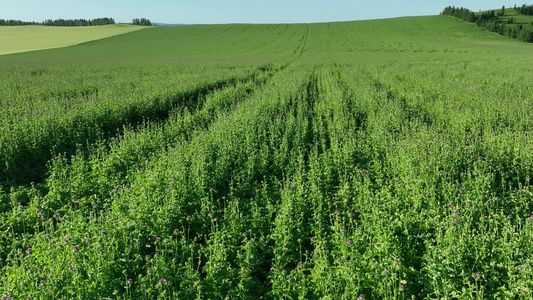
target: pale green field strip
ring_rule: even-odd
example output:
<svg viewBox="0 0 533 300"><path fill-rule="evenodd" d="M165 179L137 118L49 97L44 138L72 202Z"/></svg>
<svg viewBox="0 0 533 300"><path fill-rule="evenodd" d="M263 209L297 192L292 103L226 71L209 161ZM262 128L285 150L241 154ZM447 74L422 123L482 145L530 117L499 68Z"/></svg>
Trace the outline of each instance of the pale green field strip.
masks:
<svg viewBox="0 0 533 300"><path fill-rule="evenodd" d="M0 27L0 55L64 47L118 35L147 28L145 27L121 24L111 25L87 27L63 27L41 26L10 26Z"/></svg>

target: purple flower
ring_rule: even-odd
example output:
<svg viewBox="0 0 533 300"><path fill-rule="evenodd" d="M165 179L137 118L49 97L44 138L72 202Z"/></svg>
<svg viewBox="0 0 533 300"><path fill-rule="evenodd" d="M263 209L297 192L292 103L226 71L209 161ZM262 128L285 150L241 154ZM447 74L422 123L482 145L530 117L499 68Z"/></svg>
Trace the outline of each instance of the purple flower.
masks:
<svg viewBox="0 0 533 300"><path fill-rule="evenodd" d="M349 243L351 243L351 240L346 241Z"/></svg>
<svg viewBox="0 0 533 300"><path fill-rule="evenodd" d="M94 245L90 244L89 243L88 247L92 247Z"/></svg>
<svg viewBox="0 0 533 300"><path fill-rule="evenodd" d="M339 259L342 261L344 261L344 258Z"/></svg>
<svg viewBox="0 0 533 300"><path fill-rule="evenodd" d="M75 249L77 249L79 247L76 245L72 247Z"/></svg>
<svg viewBox="0 0 533 300"><path fill-rule="evenodd" d="M216 265L214 265L214 268L217 269L219 267Z"/></svg>
<svg viewBox="0 0 533 300"><path fill-rule="evenodd" d="M162 282L165 280L161 279L158 281L162 283Z"/></svg>
<svg viewBox="0 0 533 300"><path fill-rule="evenodd" d="M359 296L360 298L364 297L364 294L360 294Z"/></svg>
<svg viewBox="0 0 533 300"><path fill-rule="evenodd" d="M399 288L402 289L405 287L402 285L401 284Z"/></svg>
<svg viewBox="0 0 533 300"><path fill-rule="evenodd" d="M32 250L32 248L29 248L25 251L31 252Z"/></svg>
<svg viewBox="0 0 533 300"><path fill-rule="evenodd" d="M455 222L451 222L453 223L451 224L455 226L457 224Z"/></svg>
<svg viewBox="0 0 533 300"><path fill-rule="evenodd" d="M128 279L129 282L133 282L132 281L131 277L130 279Z"/></svg>
<svg viewBox="0 0 533 300"><path fill-rule="evenodd" d="M106 231L104 230L100 232L103 234L106 234Z"/></svg>

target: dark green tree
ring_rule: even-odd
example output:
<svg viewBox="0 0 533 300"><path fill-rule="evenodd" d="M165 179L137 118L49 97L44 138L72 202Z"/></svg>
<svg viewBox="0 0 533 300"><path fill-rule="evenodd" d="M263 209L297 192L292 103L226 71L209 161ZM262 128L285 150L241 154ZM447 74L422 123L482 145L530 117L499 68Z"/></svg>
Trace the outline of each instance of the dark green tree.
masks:
<svg viewBox="0 0 533 300"><path fill-rule="evenodd" d="M525 4L520 7L516 9L520 14L527 15L533 15L533 5L527 5Z"/></svg>
<svg viewBox="0 0 533 300"><path fill-rule="evenodd" d="M151 26L152 24L150 20L145 18L136 18L132 20L132 24L136 25L147 26Z"/></svg>
<svg viewBox="0 0 533 300"><path fill-rule="evenodd" d="M502 6L502 7L498 14L500 16L504 16L505 14L505 6Z"/></svg>

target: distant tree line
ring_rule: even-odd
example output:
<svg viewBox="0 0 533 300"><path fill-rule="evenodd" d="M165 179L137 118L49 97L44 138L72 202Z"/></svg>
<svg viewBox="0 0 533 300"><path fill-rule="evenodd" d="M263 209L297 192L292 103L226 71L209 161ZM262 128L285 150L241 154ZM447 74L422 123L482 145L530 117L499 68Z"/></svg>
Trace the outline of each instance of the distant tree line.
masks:
<svg viewBox="0 0 533 300"><path fill-rule="evenodd" d="M92 20L80 19L61 19L51 20L51 19L43 21L42 25L49 26L97 26L104 25L115 24L115 22L113 18L97 18Z"/></svg>
<svg viewBox="0 0 533 300"><path fill-rule="evenodd" d="M453 6L450 6L445 8L443 12L440 14L445 15L449 15L470 22L475 22L476 18L475 13L466 8L460 7L457 8Z"/></svg>
<svg viewBox="0 0 533 300"><path fill-rule="evenodd" d="M533 15L533 5L527 5L525 4L520 7L518 7L515 5L514 9L520 13L520 14L525 15Z"/></svg>
<svg viewBox="0 0 533 300"><path fill-rule="evenodd" d="M17 20L8 20L0 19L0 26L15 26L34 25L41 25L40 23L34 22L28 22Z"/></svg>
<svg viewBox="0 0 533 300"><path fill-rule="evenodd" d="M34 25L57 26L95 26L104 25L115 24L114 18L97 18L92 20L78 19L66 19L46 20L40 23L34 22L27 22L16 20L6 20L0 19L0 26L11 26Z"/></svg>
<svg viewBox="0 0 533 300"><path fill-rule="evenodd" d="M490 31L498 33L502 35L528 42L533 43L533 27L528 24L516 24L515 19L511 18L504 21L498 17L505 16L505 5L497 12L493 10L485 12L478 16L477 16L471 11L465 8L457 8L453 6L450 6L445 8L441 14L444 15L448 15L470 22L474 23L478 26ZM524 12L528 11L529 7L533 7L533 6L522 6ZM518 11L521 8L514 8Z"/></svg>
<svg viewBox="0 0 533 300"><path fill-rule="evenodd" d="M135 25L147 26L151 26L152 24L149 19L143 18L136 18L132 20L132 24Z"/></svg>

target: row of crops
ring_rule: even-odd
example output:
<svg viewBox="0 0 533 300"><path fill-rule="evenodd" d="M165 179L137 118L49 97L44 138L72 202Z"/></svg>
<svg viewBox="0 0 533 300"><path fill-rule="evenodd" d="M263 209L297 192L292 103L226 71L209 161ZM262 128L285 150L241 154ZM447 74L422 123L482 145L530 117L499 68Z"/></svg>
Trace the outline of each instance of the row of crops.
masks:
<svg viewBox="0 0 533 300"><path fill-rule="evenodd" d="M0 94L2 162L0 205L0 286L1 298L84 299L256 299L453 298L533 298L533 206L530 182L533 159L530 138L533 130L532 85L527 79L533 70L526 55L489 54L376 53L327 55L305 50L314 41L305 37L287 52L286 61L206 62L27 64L3 66Z"/></svg>

